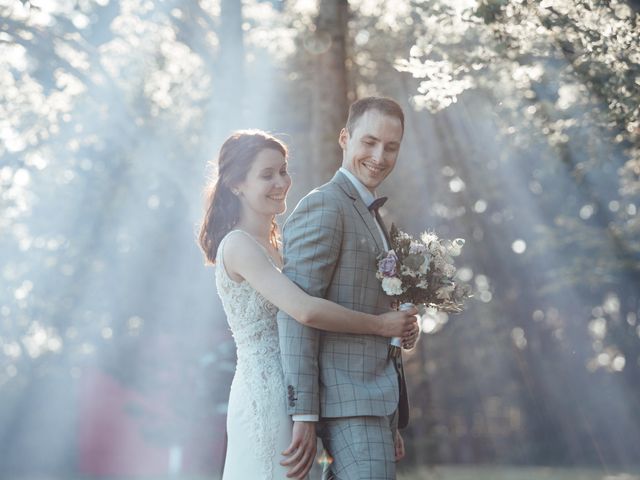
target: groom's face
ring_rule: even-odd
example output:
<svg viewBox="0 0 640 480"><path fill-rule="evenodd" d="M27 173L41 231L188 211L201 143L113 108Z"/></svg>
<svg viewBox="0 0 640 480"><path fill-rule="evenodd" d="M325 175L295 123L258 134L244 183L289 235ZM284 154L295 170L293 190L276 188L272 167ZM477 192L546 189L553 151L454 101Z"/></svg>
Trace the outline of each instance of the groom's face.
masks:
<svg viewBox="0 0 640 480"><path fill-rule="evenodd" d="M395 166L403 134L402 124L399 118L392 116L386 115L376 110L367 110L356 122L351 133L344 129L340 132L339 143L343 150L343 161L342 166L356 176L370 191L374 191L391 172Z"/></svg>

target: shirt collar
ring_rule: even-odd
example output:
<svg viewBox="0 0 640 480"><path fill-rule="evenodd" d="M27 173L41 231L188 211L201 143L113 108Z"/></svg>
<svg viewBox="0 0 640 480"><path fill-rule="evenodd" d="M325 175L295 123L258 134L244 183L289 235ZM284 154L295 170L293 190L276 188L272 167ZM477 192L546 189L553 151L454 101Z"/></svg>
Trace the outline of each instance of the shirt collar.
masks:
<svg viewBox="0 0 640 480"><path fill-rule="evenodd" d="M354 186L358 192L362 200L367 207L375 200L376 196L367 188L349 171L345 167L340 167L339 170L341 172L345 175Z"/></svg>

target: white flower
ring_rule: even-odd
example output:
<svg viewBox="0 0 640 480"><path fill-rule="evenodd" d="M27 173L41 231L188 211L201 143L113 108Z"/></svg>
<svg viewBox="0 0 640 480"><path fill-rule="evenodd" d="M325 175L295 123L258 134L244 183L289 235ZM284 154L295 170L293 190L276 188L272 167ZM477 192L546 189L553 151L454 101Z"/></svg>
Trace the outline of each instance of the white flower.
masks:
<svg viewBox="0 0 640 480"><path fill-rule="evenodd" d="M435 257L439 257L443 256L446 252L446 250L442 244L438 241L436 241L438 240L430 242L428 247L429 253L433 255Z"/></svg>
<svg viewBox="0 0 640 480"><path fill-rule="evenodd" d="M457 238L449 243L449 245L447 245L447 253L452 256L459 256L461 253L462 246L464 245L465 241L465 240L461 238Z"/></svg>
<svg viewBox="0 0 640 480"><path fill-rule="evenodd" d="M425 290L428 288L428 284L426 280L426 279L422 278L417 284L416 287Z"/></svg>
<svg viewBox="0 0 640 480"><path fill-rule="evenodd" d="M426 250L426 246L418 241L412 240L410 244L409 251L410 254L423 254Z"/></svg>
<svg viewBox="0 0 640 480"><path fill-rule="evenodd" d="M455 275L456 271L455 267L454 266L450 264L446 264L443 269L443 274L448 277L452 278Z"/></svg>
<svg viewBox="0 0 640 480"><path fill-rule="evenodd" d="M392 296L399 295L403 293L402 287L402 283L400 279L396 277L385 277L382 281L382 287L385 293Z"/></svg>
<svg viewBox="0 0 640 480"><path fill-rule="evenodd" d="M441 257L436 257L434 261L434 266L437 272L444 272L444 271L448 265L445 259Z"/></svg>
<svg viewBox="0 0 640 480"><path fill-rule="evenodd" d="M436 295L437 298L443 300L450 300L452 294L456 286L452 285L448 285L442 287L437 290Z"/></svg>
<svg viewBox="0 0 640 480"><path fill-rule="evenodd" d="M434 242L438 244L438 238L436 234L431 232L425 232L421 235L421 239L425 245L430 246L430 244Z"/></svg>

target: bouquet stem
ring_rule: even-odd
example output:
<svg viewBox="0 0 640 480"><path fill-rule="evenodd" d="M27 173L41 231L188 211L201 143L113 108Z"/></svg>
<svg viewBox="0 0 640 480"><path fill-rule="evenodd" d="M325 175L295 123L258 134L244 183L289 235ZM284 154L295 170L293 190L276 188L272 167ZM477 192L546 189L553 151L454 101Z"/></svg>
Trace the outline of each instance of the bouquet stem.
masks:
<svg viewBox="0 0 640 480"><path fill-rule="evenodd" d="M401 347L397 346L392 343L389 346L388 355L388 359L396 359L400 357L401 353ZM392 341L393 340L396 340L400 337L393 337Z"/></svg>
<svg viewBox="0 0 640 480"><path fill-rule="evenodd" d="M392 337L389 346L388 354L388 358L391 358L395 359L400 357L402 349L402 341L401 337ZM394 302L396 310L403 311L410 310L416 306L412 303L408 302L403 303L398 306L398 302Z"/></svg>

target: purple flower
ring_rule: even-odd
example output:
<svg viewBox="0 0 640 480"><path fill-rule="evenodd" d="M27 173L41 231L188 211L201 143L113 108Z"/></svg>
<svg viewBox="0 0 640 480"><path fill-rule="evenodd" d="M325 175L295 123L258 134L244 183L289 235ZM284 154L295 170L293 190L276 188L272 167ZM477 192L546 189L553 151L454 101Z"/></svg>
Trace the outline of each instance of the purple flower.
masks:
<svg viewBox="0 0 640 480"><path fill-rule="evenodd" d="M383 277L393 277L396 273L396 267L398 260L394 250L390 250L385 257L381 259L378 263L378 272L382 274Z"/></svg>

